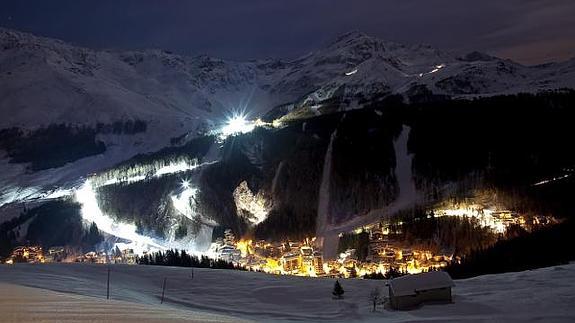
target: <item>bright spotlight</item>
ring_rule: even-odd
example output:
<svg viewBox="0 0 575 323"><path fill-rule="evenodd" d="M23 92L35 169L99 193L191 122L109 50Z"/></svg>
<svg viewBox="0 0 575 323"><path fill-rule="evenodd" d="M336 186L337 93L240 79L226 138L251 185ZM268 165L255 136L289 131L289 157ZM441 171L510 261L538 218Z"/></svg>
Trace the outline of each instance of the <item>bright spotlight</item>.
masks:
<svg viewBox="0 0 575 323"><path fill-rule="evenodd" d="M187 180L182 180L181 184L182 188L187 189L190 187L190 182Z"/></svg>
<svg viewBox="0 0 575 323"><path fill-rule="evenodd" d="M222 127L221 132L222 137L227 137L231 135L251 132L255 128L255 124L253 121L247 120L245 116L240 114L235 114L231 117L229 117L224 127Z"/></svg>

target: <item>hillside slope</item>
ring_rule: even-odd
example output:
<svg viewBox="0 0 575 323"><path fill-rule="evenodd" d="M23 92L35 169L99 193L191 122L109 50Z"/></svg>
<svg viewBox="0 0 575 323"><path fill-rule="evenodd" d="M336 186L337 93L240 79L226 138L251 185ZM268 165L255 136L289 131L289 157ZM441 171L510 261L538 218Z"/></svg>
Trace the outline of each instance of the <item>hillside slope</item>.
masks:
<svg viewBox="0 0 575 323"><path fill-rule="evenodd" d="M223 314L260 322L284 322L293 321L316 322L329 320L341 322L353 320L361 322L379 322L383 320L394 322L433 321L462 321L477 322L481 321L566 322L575 320L575 299L573 293L575 278L575 264L570 264L531 271L482 276L471 279L455 280L454 303L444 305L427 305L412 311L392 311L381 308L376 312L371 312L368 296L374 287L379 287L386 295L385 281L351 279L340 281L345 291L343 300L333 300L331 294L334 280L269 275L258 273L203 269L194 269L194 279L190 276L191 268L136 266L111 266L111 299L136 303L148 306L158 306L161 295L161 288L164 277L168 278L164 304L165 308ZM78 295L95 297L105 302L106 267L98 265L64 264L30 265L0 266L0 281Z"/></svg>
<svg viewBox="0 0 575 323"><path fill-rule="evenodd" d="M321 101L337 96L357 96L366 97L396 93L403 94L418 86L425 86L434 93L453 96L470 95L491 95L570 87L575 86L575 60L530 67L480 53L470 53L463 58L425 45L406 45L384 41L356 32L345 34L326 46L306 56L293 60L268 60L244 62L227 61L204 56L196 57L182 56L159 50L134 51L130 52L99 51L73 46L63 42L0 28L0 113L10 117L0 120L0 128L13 127L31 128L56 123L88 124L107 123L125 119L137 119L155 122L188 130L195 120L215 122L231 110L243 108L254 118L279 105L297 102L301 100Z"/></svg>
<svg viewBox="0 0 575 323"><path fill-rule="evenodd" d="M575 86L575 60L530 67L480 53L471 53L462 57L424 45L406 45L383 41L357 32L345 34L313 53L293 60L227 61L209 57L188 57L157 50L123 52L93 50L10 30L0 29L0 113L5 117L0 120L0 223L15 215L15 204L74 195L82 187L89 188L87 177L107 171L124 178L105 178L113 183L86 196L84 213L95 212L90 220L101 219L98 206L124 220L145 219L148 224L162 224L161 228L143 227L158 230L159 236L175 236L175 228L190 224L213 227L214 223L242 234L247 224L239 216L234 194L239 186L265 204L258 216L262 235L282 235L297 231L304 235L313 233L317 215L321 224L326 219L341 223L389 206L400 197L396 168L398 161L394 145L402 125L410 122L382 113L388 106L382 99L394 94L415 105L439 98L471 98ZM462 149L468 147L475 157L457 164L471 167L451 167L451 158L437 159L433 149L444 148L445 156L450 157L451 133L412 148L415 136L406 134L403 155L414 154L415 175L425 169L457 169L461 175L486 169L494 153L488 148L500 140L475 138L466 120L477 120L474 125L480 132L506 109L493 109L488 113L460 115L460 138L472 138L453 143ZM538 141L550 139L539 147L556 147L548 142L559 141L558 150L544 149L534 155L532 145L523 147L520 153L507 158L507 150L502 148L502 160L515 162L515 157L531 156L535 168L553 152L558 162L539 170L541 177L572 165L569 150L563 149L570 127L550 127L546 132L538 121L552 109L533 116L533 126L528 129ZM205 136L221 129L232 112L240 111L248 118L317 117L294 122L281 129L263 129L237 137L222 145L215 136ZM563 106L550 121L563 124L567 103L531 98L517 98L476 104L524 107L532 101L542 106ZM454 120L453 114L443 114L433 122L413 122L414 134L423 131L419 138L435 138L438 122L448 132L456 126L444 120ZM497 126L514 143L520 140L507 127L522 110ZM131 170L143 183L125 183L124 179ZM193 185L182 192L182 176L188 176ZM193 207L177 208L174 201L184 204L193 195ZM439 114L434 112L420 120L430 120ZM409 168L405 167L404 178L410 181ZM453 104L464 106L470 100L461 100ZM479 143L483 150L472 147L474 142ZM269 210L271 221L263 221ZM487 121L477 124L478 115ZM348 156L363 156L357 160Z"/></svg>
<svg viewBox="0 0 575 323"><path fill-rule="evenodd" d="M147 305L121 301L112 301L79 295L64 294L42 289L32 288L8 284L0 284L3 292L0 296L0 308L3 322L28 322L32 321L51 322L73 321L96 322L215 322L242 322L238 319L219 315L179 310L164 307Z"/></svg>

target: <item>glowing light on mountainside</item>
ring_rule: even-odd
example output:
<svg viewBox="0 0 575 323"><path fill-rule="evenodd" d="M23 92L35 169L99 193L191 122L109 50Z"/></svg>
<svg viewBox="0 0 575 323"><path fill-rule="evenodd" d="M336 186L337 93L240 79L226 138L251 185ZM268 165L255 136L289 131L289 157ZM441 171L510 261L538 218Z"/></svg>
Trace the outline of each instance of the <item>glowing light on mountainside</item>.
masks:
<svg viewBox="0 0 575 323"><path fill-rule="evenodd" d="M182 181L182 187L184 190L180 194L171 196L172 205L177 211L186 217L191 220L197 220L197 215L195 211L195 199L198 192L197 188L192 187L188 181Z"/></svg>
<svg viewBox="0 0 575 323"><path fill-rule="evenodd" d="M157 239L139 234L135 224L117 221L102 211L99 206L96 188L119 183L132 183L152 178L188 171L210 163L199 164L195 161L180 160L163 166L159 165L143 165L132 169L128 174L121 172L113 172L101 176L97 175L89 178L79 187L74 192L75 200L81 204L81 216L88 223L94 222L100 230L114 236L131 241L127 244L118 244L123 248L132 248L137 255L145 251L161 250L171 248L186 249L193 252L198 252L199 239L176 241L172 239ZM174 208L183 215L192 220L196 220L195 197L198 191L188 179L183 179L180 184L182 189L181 193L171 196L171 201Z"/></svg>
<svg viewBox="0 0 575 323"><path fill-rule="evenodd" d="M437 209L433 211L435 217L440 217L444 216L453 217L464 217L477 219L482 227L488 227L496 233L504 233L509 226L514 224L524 226L526 222L525 216L518 215L509 210L495 208L484 208L479 205L470 204L470 205L463 204L456 206L454 205L444 209ZM555 221L551 218L546 218L544 222Z"/></svg>
<svg viewBox="0 0 575 323"><path fill-rule="evenodd" d="M240 113L235 113L227 119L226 124L222 127L221 131L221 135L224 139L231 135L247 133L253 131L256 126L256 122L247 119L245 115Z"/></svg>
<svg viewBox="0 0 575 323"><path fill-rule="evenodd" d="M538 186L554 182L562 180L567 178L571 176L573 174L565 174L560 176L547 179L540 181L532 185L534 186Z"/></svg>
<svg viewBox="0 0 575 323"><path fill-rule="evenodd" d="M191 160L183 160L173 161L166 165L155 163L140 165L134 167L126 171L119 170L119 171L114 170L92 177L94 186L99 187L121 183L128 184L139 182L155 177L161 177L167 175L180 173L193 170L203 165L198 163L195 159L190 161Z"/></svg>
<svg viewBox="0 0 575 323"><path fill-rule="evenodd" d="M131 245L136 253L140 253L152 249L165 249L155 242L152 238L143 236L137 233L137 228L135 224L122 223L114 220L110 217L102 212L98 204L97 198L91 181L89 178L80 188L75 191L75 198L77 202L81 204L81 214L83 219L89 223L94 222L98 227L102 231L120 238L132 241Z"/></svg>
<svg viewBox="0 0 575 323"><path fill-rule="evenodd" d="M154 176L159 177L168 174L172 174L193 170L199 166L197 163L190 163L186 161L179 161L181 162L172 163L157 170Z"/></svg>
<svg viewBox="0 0 575 323"><path fill-rule="evenodd" d="M261 192L253 193L250 189L246 181L244 181L233 191L234 202L235 202L238 214L250 214L248 221L253 224L256 225L264 221L267 217L270 210L269 203Z"/></svg>
<svg viewBox="0 0 575 323"><path fill-rule="evenodd" d="M447 66L444 64L439 64L441 65L436 65L434 69L427 73L422 73L418 74L419 77L423 77L424 75L431 74L435 73L439 71L445 67Z"/></svg>
<svg viewBox="0 0 575 323"><path fill-rule="evenodd" d="M345 74L346 76L350 76L357 73L358 71L358 69L355 69L349 72L346 72Z"/></svg>
<svg viewBox="0 0 575 323"><path fill-rule="evenodd" d="M45 191L40 187L29 187L25 188L15 187L7 187L0 190L0 207L9 204L21 201L44 200L58 199L59 198L74 194L72 189L59 188L49 191Z"/></svg>
<svg viewBox="0 0 575 323"><path fill-rule="evenodd" d="M230 136L245 134L253 131L256 127L276 128L280 128L284 126L283 121L276 119L270 122L264 121L260 118L254 119L248 119L248 118L245 112L232 112L226 119L225 123L220 127L211 132L219 138L220 143Z"/></svg>
<svg viewBox="0 0 575 323"><path fill-rule="evenodd" d="M433 73L437 72L441 69L445 67L445 64L439 64L441 65L437 65L430 73L430 74Z"/></svg>

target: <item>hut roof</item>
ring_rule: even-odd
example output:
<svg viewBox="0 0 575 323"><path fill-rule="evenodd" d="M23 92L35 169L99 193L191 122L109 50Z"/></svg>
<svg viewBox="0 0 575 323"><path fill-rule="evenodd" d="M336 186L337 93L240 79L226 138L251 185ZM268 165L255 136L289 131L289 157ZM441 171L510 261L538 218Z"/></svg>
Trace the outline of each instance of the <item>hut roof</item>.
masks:
<svg viewBox="0 0 575 323"><path fill-rule="evenodd" d="M412 275L408 275L393 279L388 283L395 296L403 296L414 295L420 291L451 287L456 286L448 273L441 271L434 271L430 272Z"/></svg>

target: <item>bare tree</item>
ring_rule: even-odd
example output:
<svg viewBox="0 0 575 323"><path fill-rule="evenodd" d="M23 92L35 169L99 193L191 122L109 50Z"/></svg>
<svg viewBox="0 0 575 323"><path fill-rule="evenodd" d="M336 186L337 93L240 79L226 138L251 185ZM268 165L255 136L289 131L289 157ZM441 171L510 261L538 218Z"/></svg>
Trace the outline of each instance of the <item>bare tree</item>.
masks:
<svg viewBox="0 0 575 323"><path fill-rule="evenodd" d="M381 303L382 299L381 291L380 290L378 287L376 287L370 292L369 299L373 306L372 311L375 312L377 304Z"/></svg>

